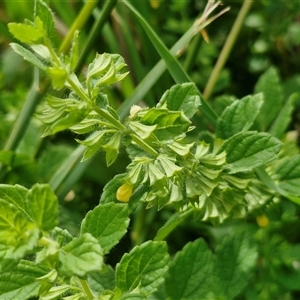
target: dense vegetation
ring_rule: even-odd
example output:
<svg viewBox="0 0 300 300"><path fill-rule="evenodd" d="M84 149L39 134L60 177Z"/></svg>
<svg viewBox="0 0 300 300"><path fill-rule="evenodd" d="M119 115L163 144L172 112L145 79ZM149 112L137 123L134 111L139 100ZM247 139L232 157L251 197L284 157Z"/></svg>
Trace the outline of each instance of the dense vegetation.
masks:
<svg viewBox="0 0 300 300"><path fill-rule="evenodd" d="M300 167L299 140L300 100L300 4L296 1L239 1L218 3L199 0L137 1L31 1L17 2L6 0L0 4L1 31L0 96L0 299L8 299L293 299L300 297Z"/></svg>

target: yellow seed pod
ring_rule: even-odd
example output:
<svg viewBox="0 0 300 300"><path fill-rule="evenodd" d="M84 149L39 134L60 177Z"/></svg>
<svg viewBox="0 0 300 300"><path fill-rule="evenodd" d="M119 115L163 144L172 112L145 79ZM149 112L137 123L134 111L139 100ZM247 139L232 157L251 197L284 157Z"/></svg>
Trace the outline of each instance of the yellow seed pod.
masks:
<svg viewBox="0 0 300 300"><path fill-rule="evenodd" d="M132 194L133 188L133 186L132 185L128 183L125 183L119 187L116 194L116 197L118 201L126 203L128 202Z"/></svg>

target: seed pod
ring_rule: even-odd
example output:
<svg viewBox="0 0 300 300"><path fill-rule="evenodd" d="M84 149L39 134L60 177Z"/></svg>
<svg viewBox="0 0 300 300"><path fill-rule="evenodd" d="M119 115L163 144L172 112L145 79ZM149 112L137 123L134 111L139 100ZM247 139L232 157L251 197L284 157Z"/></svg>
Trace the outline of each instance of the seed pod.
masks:
<svg viewBox="0 0 300 300"><path fill-rule="evenodd" d="M118 201L126 203L128 202L132 194L133 188L133 186L132 185L128 183L125 183L119 187L116 194L116 197Z"/></svg>

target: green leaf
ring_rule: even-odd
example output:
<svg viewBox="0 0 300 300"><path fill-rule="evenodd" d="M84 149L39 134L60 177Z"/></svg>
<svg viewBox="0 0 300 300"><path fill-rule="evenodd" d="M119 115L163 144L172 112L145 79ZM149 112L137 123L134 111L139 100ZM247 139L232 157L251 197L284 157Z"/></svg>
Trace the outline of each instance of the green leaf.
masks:
<svg viewBox="0 0 300 300"><path fill-rule="evenodd" d="M53 66L55 67L50 67L46 68L46 71L52 80L52 85L54 89L58 90L62 89L65 85L66 81L68 77L68 73L66 69L61 67Z"/></svg>
<svg viewBox="0 0 300 300"><path fill-rule="evenodd" d="M158 108L152 108L141 118L141 122L146 125L158 125L154 131L155 136L156 135L159 140L168 140L180 135L187 131L191 125L191 121L181 112L174 111L170 111L166 109Z"/></svg>
<svg viewBox="0 0 300 300"><path fill-rule="evenodd" d="M299 190L300 184L300 155L294 155L296 156L286 158L281 162L275 170L276 177L278 180L278 186L292 196L299 197L300 197L300 188Z"/></svg>
<svg viewBox="0 0 300 300"><path fill-rule="evenodd" d="M48 231L52 229L57 225L58 221L58 201L56 196L51 189L49 185L45 184L35 184L31 190L29 190L28 196L28 200L33 220L38 228L45 231Z"/></svg>
<svg viewBox="0 0 300 300"><path fill-rule="evenodd" d="M118 201L116 197L116 193L118 189L124 182L124 178L126 174L118 174L111 180L106 184L103 190L103 192L100 199L100 204L103 204L111 202L118 202Z"/></svg>
<svg viewBox="0 0 300 300"><path fill-rule="evenodd" d="M44 27L47 33L48 37L51 37L54 31L54 19L52 11L50 9L44 1L40 0L36 1L35 2L35 17L39 16L42 19Z"/></svg>
<svg viewBox="0 0 300 300"><path fill-rule="evenodd" d="M4 272L0 272L0 298L4 300L28 299L31 298L39 296L40 282L35 279L45 275L50 271L46 267L37 265L33 262L24 260L21 260L19 264L14 268Z"/></svg>
<svg viewBox="0 0 300 300"><path fill-rule="evenodd" d="M212 275L213 263L213 258L212 253L208 248L204 240L203 239L199 239L189 243L180 251L176 255L170 264L169 269L166 276L165 287L167 295L171 300L190 299L207 299L206 297L210 290L213 279Z"/></svg>
<svg viewBox="0 0 300 300"><path fill-rule="evenodd" d="M172 111L183 111L186 116L190 118L195 114L201 104L201 99L200 101L199 93L194 83L184 83L175 85L165 92L158 104L157 107L165 107Z"/></svg>
<svg viewBox="0 0 300 300"><path fill-rule="evenodd" d="M103 249L104 253L108 253L110 249L114 247L124 235L127 231L127 228L129 224L128 211L128 206L123 204L111 203L106 203L108 204L98 205L96 208L89 212L87 214L81 225L81 234L89 233L97 239Z"/></svg>
<svg viewBox="0 0 300 300"><path fill-rule="evenodd" d="M26 60L38 68L45 71L46 69L46 65L35 55L33 53L22 46L18 44L14 43L10 43L11 48L18 54L21 56Z"/></svg>
<svg viewBox="0 0 300 300"><path fill-rule="evenodd" d="M258 94L253 96L247 96L239 100L234 101L233 103L226 108L218 119L216 127L216 133L218 137L225 140L229 138L235 134L239 132L247 131L250 128L259 112L259 110L263 103L263 99L262 94Z"/></svg>
<svg viewBox="0 0 300 300"><path fill-rule="evenodd" d="M124 293L131 292L135 289L138 288L141 293L153 293L159 285L163 282L163 278L167 269L169 257L167 250L167 246L165 242L155 242L149 241L141 245L133 248L130 253L126 253L116 267L116 277L117 287Z"/></svg>
<svg viewBox="0 0 300 300"><path fill-rule="evenodd" d="M276 156L280 150L282 143L276 138L267 133L251 131L244 132L238 133L227 140L223 143L218 153L225 151L226 153L226 161L230 164L229 169L230 173L234 173L243 171L247 171L251 170L256 167L260 166L276 158Z"/></svg>
<svg viewBox="0 0 300 300"><path fill-rule="evenodd" d="M294 110L295 106L295 102L298 98L298 94L292 94L289 98L272 124L271 129L270 127L269 133L278 138L278 139L282 139L290 122L291 122L292 114Z"/></svg>
<svg viewBox="0 0 300 300"><path fill-rule="evenodd" d="M94 292L100 293L104 291L105 290L114 290L115 286L115 272L113 268L111 266L103 264L102 268L100 271L96 272L91 272L88 276L87 280L90 287Z"/></svg>
<svg viewBox="0 0 300 300"><path fill-rule="evenodd" d="M213 298L218 299L232 299L243 290L252 274L250 274L256 263L257 257L257 252L251 233L249 231L244 231L236 232L224 238L221 243L217 247L215 257L216 255L213 274L214 274L213 283L210 287L216 297Z"/></svg>
<svg viewBox="0 0 300 300"><path fill-rule="evenodd" d="M255 87L255 92L258 93L262 92L264 101L257 118L258 124L259 122L259 127L261 131L266 131L269 127L272 122L280 112L283 102L282 89L280 83L280 79L277 71L274 67L270 67L259 79Z"/></svg>
<svg viewBox="0 0 300 300"><path fill-rule="evenodd" d="M158 231L156 235L154 240L157 241L161 241L165 239L170 233L171 232L187 218L194 210L195 209L190 209L182 213L176 213L171 216L168 220Z"/></svg>
<svg viewBox="0 0 300 300"><path fill-rule="evenodd" d="M31 45L32 44L40 44L42 40L43 41L45 33L42 27L42 22L39 17L36 17L36 27L31 24L10 23L9 22L8 27L10 32L15 38L23 43Z"/></svg>
<svg viewBox="0 0 300 300"><path fill-rule="evenodd" d="M39 238L39 233L38 229L34 228L34 224L27 219L23 212L14 205L0 198L0 233L1 231L0 240L0 269L5 270L11 267L15 264L30 251L36 246Z"/></svg>
<svg viewBox="0 0 300 300"><path fill-rule="evenodd" d="M174 79L178 83L182 83L191 82L189 77L182 67L179 62L171 53L166 47L158 36L147 22L142 16L129 2L124 0L123 3L127 5L137 18L143 27L149 38L153 44L159 54L164 61L169 71ZM217 119L216 115L205 101L201 101L202 105L201 110L205 115L209 117L211 121L215 124ZM198 90L200 99L202 96Z"/></svg>
<svg viewBox="0 0 300 300"><path fill-rule="evenodd" d="M85 233L79 237L74 239L70 242L61 248L59 254L59 260L58 271L60 275L69 276L67 277L77 276L83 279L90 272L100 270L102 266L103 258L103 253L100 245L97 239L95 239L90 233Z"/></svg>
<svg viewBox="0 0 300 300"><path fill-rule="evenodd" d="M79 58L79 32L77 29L74 33L72 43L72 47L70 53L70 72L73 72L75 69L77 65Z"/></svg>

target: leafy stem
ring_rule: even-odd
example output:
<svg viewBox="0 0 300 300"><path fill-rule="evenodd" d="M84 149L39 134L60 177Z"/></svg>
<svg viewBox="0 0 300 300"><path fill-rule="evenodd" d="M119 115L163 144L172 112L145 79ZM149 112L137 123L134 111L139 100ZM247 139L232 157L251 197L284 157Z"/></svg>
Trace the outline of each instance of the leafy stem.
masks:
<svg viewBox="0 0 300 300"><path fill-rule="evenodd" d="M94 299L94 296L86 280L84 280L79 278L79 280L86 294L89 299Z"/></svg>

